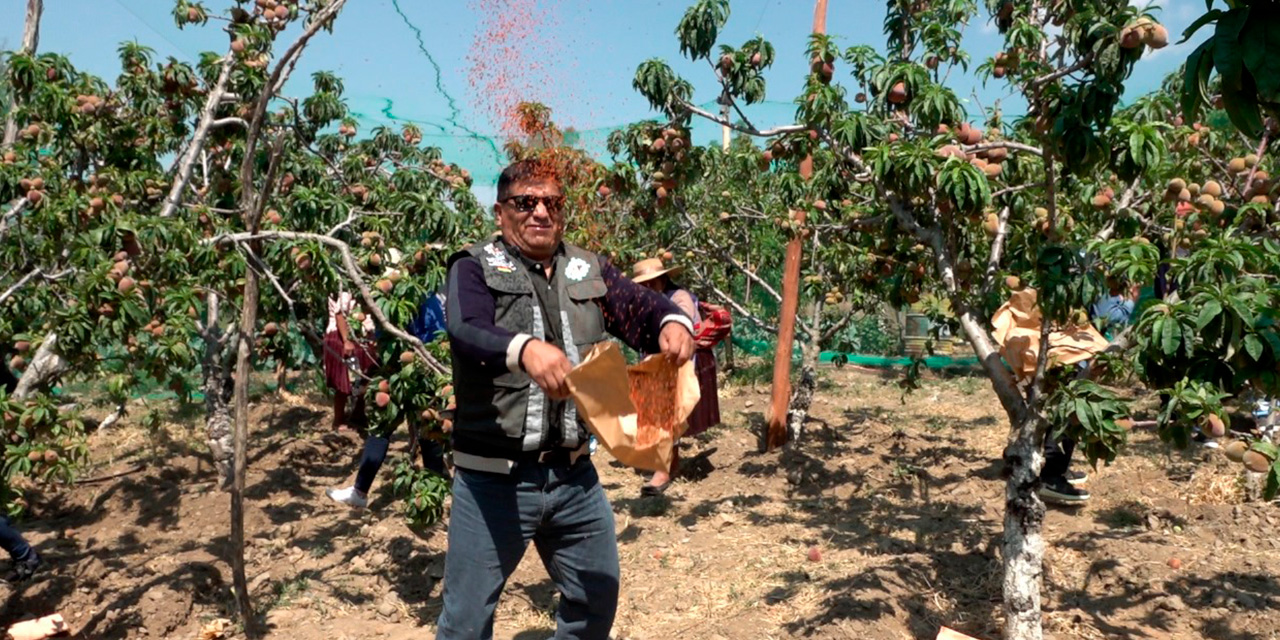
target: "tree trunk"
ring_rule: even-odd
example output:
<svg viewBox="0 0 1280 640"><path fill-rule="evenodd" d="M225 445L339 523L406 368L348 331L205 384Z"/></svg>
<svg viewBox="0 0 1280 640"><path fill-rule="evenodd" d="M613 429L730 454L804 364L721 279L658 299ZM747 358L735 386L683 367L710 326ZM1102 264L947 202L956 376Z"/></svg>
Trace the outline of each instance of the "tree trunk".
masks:
<svg viewBox="0 0 1280 640"><path fill-rule="evenodd" d="M43 10L43 0L28 0L25 18L25 24L23 36L22 52L27 55L34 55L38 47L40 22ZM16 110L19 105L16 96L11 93L11 97L5 124L3 143L6 147L13 144L17 136Z"/></svg>
<svg viewBox="0 0 1280 640"><path fill-rule="evenodd" d="M233 457L233 428L230 409L224 392L225 372L223 364L223 343L219 325L220 303L217 293L209 293L206 297L205 357L202 364L203 374L203 391L205 399L207 442L218 474L221 490L229 490L232 484L234 464Z"/></svg>
<svg viewBox="0 0 1280 640"><path fill-rule="evenodd" d="M18 400L26 398L38 390L48 386L68 369L68 364L57 352L56 347L57 337L56 333L51 332L44 338L17 384L12 397Z"/></svg>
<svg viewBox="0 0 1280 640"><path fill-rule="evenodd" d="M804 435L803 431L816 389L816 370L820 353L820 347L815 340L811 340L802 346L802 358L800 378L790 401L790 406L788 414L788 434L790 442L798 446Z"/></svg>
<svg viewBox="0 0 1280 640"><path fill-rule="evenodd" d="M1007 640L1040 640L1042 635L1041 593L1045 545L1042 534L1046 509L1038 494L1040 471L1044 461L1043 446L1046 430L1035 418L1027 418L1013 425L1010 442L1004 452L1004 474L1006 478L1006 507L1003 546L1003 586L1005 625L1003 637Z"/></svg>
<svg viewBox="0 0 1280 640"><path fill-rule="evenodd" d="M1038 494L1040 472L1044 462L1044 442L1048 429L1027 402L1007 366L1003 363L998 347L974 313L959 300L953 299L963 331L975 351L1011 424L1010 438L1003 455L1003 474L1006 480L1004 533L1002 542L1004 631L1004 640L1040 640L1042 636L1041 590L1043 578L1044 541L1042 536L1045 507Z"/></svg>
<svg viewBox="0 0 1280 640"><path fill-rule="evenodd" d="M250 268L245 270L245 284L242 311L239 326L241 336L238 342L234 392L234 408L235 424L233 442L233 479L231 491L231 561L236 602L247 636L254 637L258 635L245 573L244 538L244 494L246 479L248 426L249 416L248 400L249 386L252 373L252 352L259 300L259 281L256 269ZM256 253L257 246L249 248Z"/></svg>

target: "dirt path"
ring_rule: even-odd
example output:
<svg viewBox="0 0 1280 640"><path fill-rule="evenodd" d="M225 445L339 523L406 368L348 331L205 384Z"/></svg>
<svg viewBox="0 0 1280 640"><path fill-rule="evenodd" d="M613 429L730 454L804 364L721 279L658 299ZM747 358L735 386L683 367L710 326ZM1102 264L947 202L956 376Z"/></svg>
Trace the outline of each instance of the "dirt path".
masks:
<svg viewBox="0 0 1280 640"><path fill-rule="evenodd" d="M634 640L669 638L932 638L942 623L986 639L998 637L1002 486L997 461L1006 431L995 400L982 379L933 380L903 404L897 388L872 375L833 370L818 397L808 439L796 452L760 454L756 437L768 389L737 386L722 393L727 425L686 444L687 474L662 498L639 498L642 477L600 455L596 461L616 512L623 573L623 594L614 636ZM1052 510L1047 520L1046 626L1051 638L1145 638L1280 640L1280 542L1276 505L1242 504L1234 468L1213 451L1170 452L1149 433L1138 433L1121 461L1092 475L1093 504L1076 511ZM95 474L127 469L138 459L151 464L140 472L32 501L41 507L23 527L51 564L32 584L7 592L0 623L57 610L63 613L81 638L197 638L202 626L229 614L229 575L225 565L227 497L216 491L188 409L157 434L129 424L93 438ZM360 450L357 440L323 432L327 423L323 402L294 407L265 397L258 404L248 492L249 576L272 638L403 639L430 637L439 608L445 529L410 530L385 489L395 455L403 455L403 437L375 488L372 509L361 514L328 502L323 490L350 480ZM498 638L524 640L550 637L555 593L534 552L528 554L507 589L498 611Z"/></svg>

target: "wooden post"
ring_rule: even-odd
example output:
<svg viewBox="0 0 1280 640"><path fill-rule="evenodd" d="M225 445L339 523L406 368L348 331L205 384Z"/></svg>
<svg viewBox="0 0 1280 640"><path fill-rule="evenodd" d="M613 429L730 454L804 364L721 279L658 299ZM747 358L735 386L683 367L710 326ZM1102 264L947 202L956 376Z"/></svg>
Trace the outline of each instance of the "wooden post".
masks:
<svg viewBox="0 0 1280 640"><path fill-rule="evenodd" d="M803 238L798 234L788 242L786 251L778 338L775 359L771 404L765 441L767 452L786 444L789 437L787 421L791 392L790 373L798 304L799 282ZM826 33L827 0L816 0L814 18L813 33ZM809 154L800 163L800 176L807 181L813 177L813 158ZM806 212L801 208L794 213L794 218L799 225L805 224Z"/></svg>

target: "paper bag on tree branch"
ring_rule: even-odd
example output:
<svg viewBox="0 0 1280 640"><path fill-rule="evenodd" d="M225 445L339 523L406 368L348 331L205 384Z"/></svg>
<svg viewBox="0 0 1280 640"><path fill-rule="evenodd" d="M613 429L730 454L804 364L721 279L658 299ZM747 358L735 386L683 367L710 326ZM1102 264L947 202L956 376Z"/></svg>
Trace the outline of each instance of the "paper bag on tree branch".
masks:
<svg viewBox="0 0 1280 640"><path fill-rule="evenodd" d="M1018 378L1029 378L1034 374L1039 352L1042 315L1038 305L1038 297L1035 289L1027 288L1012 294L1010 300L1000 307L992 318L993 336L1001 347L1000 352ZM1109 342L1091 325L1085 324L1061 328L1051 333L1049 339L1049 366L1075 364L1089 359L1107 348Z"/></svg>
<svg viewBox="0 0 1280 640"><path fill-rule="evenodd" d="M673 458L675 440L686 430L686 420L700 399L700 392L692 360L678 367L661 355L651 356L629 368L618 346L610 341L594 346L568 376L568 383L580 416L609 453L626 466L653 471L669 470Z"/></svg>

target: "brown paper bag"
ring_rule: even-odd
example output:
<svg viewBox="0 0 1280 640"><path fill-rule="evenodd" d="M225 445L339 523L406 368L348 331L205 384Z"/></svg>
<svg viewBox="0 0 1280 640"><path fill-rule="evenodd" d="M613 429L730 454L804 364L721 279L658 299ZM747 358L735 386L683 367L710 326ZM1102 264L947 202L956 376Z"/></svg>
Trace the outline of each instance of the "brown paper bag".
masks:
<svg viewBox="0 0 1280 640"><path fill-rule="evenodd" d="M675 441L686 429L686 420L700 399L700 392L692 360L677 368L662 355L652 356L629 368L618 346L610 341L594 346L568 376L568 383L577 407L577 412L607 451L626 466L653 471L669 470L673 458Z"/></svg>
<svg viewBox="0 0 1280 640"><path fill-rule="evenodd" d="M1034 374L1040 343L1040 327L1042 319L1036 290L1029 288L1013 293L1010 300L1000 307L992 318L993 336L1001 347L1001 354L1019 378L1029 378ZM1108 342L1091 324L1060 328L1052 332L1049 339L1049 366L1067 366L1090 359L1108 347Z"/></svg>

